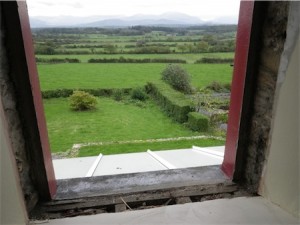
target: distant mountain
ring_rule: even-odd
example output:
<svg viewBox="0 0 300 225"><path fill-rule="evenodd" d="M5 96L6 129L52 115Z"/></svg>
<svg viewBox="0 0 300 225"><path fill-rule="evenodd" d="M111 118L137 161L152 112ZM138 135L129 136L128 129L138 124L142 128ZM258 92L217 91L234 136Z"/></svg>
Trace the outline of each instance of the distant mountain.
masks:
<svg viewBox="0 0 300 225"><path fill-rule="evenodd" d="M215 24L237 24L238 22L238 18L233 16L225 16L223 17L218 17L210 21L210 23Z"/></svg>
<svg viewBox="0 0 300 225"><path fill-rule="evenodd" d="M194 21L186 20L180 20L164 18L158 18L152 17L152 19L136 19L130 18L129 20L127 19L116 19L102 20L95 22L87 24L81 24L81 26L88 27L118 27L135 26L139 25L146 26L156 26L161 25L159 26L176 25L200 25L204 23L202 21L198 19L196 23L195 19Z"/></svg>
<svg viewBox="0 0 300 225"><path fill-rule="evenodd" d="M182 13L173 12L170 12L159 15L147 15L139 14L127 17L118 15L110 16L102 16L80 17L67 16L49 17L31 17L30 20L32 28L41 27L123 27L140 25L147 26L157 26L194 25L217 24L237 24L237 18L233 17L222 17L209 21L204 21L197 17L187 15Z"/></svg>
<svg viewBox="0 0 300 225"><path fill-rule="evenodd" d="M48 27L48 26L47 22L40 20L36 18L30 18L30 23L31 27L35 28L38 27Z"/></svg>
<svg viewBox="0 0 300 225"><path fill-rule="evenodd" d="M68 27L73 26L71 27L77 26L81 26L81 24L86 24L101 20L109 19L114 18L120 18L123 16L114 15L116 16L96 16L82 17L66 16L48 17L44 16L30 17L30 22L32 27Z"/></svg>

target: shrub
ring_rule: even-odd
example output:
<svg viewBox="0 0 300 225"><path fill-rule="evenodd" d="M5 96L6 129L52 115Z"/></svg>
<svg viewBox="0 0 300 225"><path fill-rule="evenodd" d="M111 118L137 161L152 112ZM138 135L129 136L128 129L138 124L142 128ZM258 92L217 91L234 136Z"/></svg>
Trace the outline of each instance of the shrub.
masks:
<svg viewBox="0 0 300 225"><path fill-rule="evenodd" d="M70 97L70 106L72 110L79 111L90 110L95 108L96 106L97 101L95 97L86 92L82 91L74 91L72 95Z"/></svg>
<svg viewBox="0 0 300 225"><path fill-rule="evenodd" d="M225 89L229 91L230 93L231 89L231 83L227 83L223 85Z"/></svg>
<svg viewBox="0 0 300 225"><path fill-rule="evenodd" d="M184 93L189 94L192 92L192 88L190 82L190 77L188 73L181 67L179 65L173 64L171 64L167 66L162 73L162 80L163 80L169 84L176 90L180 91Z"/></svg>
<svg viewBox="0 0 300 225"><path fill-rule="evenodd" d="M193 97L194 102L196 110L197 111L203 110L207 110L211 108L212 108L212 102L213 100L211 96L210 95L202 94L198 94L194 96Z"/></svg>
<svg viewBox="0 0 300 225"><path fill-rule="evenodd" d="M131 94L131 98L136 100L145 101L147 98L147 94L146 94L144 89L142 88L136 88L134 89L133 89Z"/></svg>
<svg viewBox="0 0 300 225"><path fill-rule="evenodd" d="M194 110L192 106L192 102L183 94L173 89L167 84L161 82L159 83L148 83L146 87L146 89L147 93L151 94L153 97L158 103L162 109L166 112L168 116L172 117L175 121L182 123L187 121L188 117L188 113Z"/></svg>
<svg viewBox="0 0 300 225"><path fill-rule="evenodd" d="M216 81L213 81L213 82L209 84L206 88L211 90L215 92L230 92L231 88L231 84L230 83L224 84L221 83Z"/></svg>
<svg viewBox="0 0 300 225"><path fill-rule="evenodd" d="M209 118L206 116L196 112L190 112L188 115L188 122L187 124L190 129L194 131L207 131L209 127Z"/></svg>
<svg viewBox="0 0 300 225"><path fill-rule="evenodd" d="M226 112L222 113L216 113L212 114L210 118L210 122L212 125L226 123L228 122L228 113L224 113Z"/></svg>
<svg viewBox="0 0 300 225"><path fill-rule="evenodd" d="M121 101L123 98L123 94L125 94L121 91L123 90L117 89L113 92L113 96L114 100L119 101Z"/></svg>

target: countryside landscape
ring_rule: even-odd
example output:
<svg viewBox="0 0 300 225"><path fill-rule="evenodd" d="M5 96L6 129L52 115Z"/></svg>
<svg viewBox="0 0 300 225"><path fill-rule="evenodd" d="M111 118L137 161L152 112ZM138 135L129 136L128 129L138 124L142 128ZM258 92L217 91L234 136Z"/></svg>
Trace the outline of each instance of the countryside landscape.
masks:
<svg viewBox="0 0 300 225"><path fill-rule="evenodd" d="M52 153L58 157L76 157L125 153L146 151L147 149L158 150L189 148L193 145L202 147L224 145L225 140L235 45L236 25L174 25L170 26L163 25L118 27L103 27L32 28L36 58L44 105L51 148ZM70 106L73 93L81 95L88 93L96 102L90 109L75 110Z"/></svg>

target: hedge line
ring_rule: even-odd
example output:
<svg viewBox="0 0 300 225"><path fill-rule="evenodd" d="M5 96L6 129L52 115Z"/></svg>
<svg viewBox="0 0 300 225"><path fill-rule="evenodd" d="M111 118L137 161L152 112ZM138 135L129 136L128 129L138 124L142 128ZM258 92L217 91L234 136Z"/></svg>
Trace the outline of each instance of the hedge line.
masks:
<svg viewBox="0 0 300 225"><path fill-rule="evenodd" d="M167 84L166 84L162 82L158 83L148 83L146 86L146 90L158 103L168 115L168 116L172 117L175 121L182 123L187 121L188 119L188 113L192 111L193 111L192 102L188 99L187 99L185 95L177 91L176 91Z"/></svg>
<svg viewBox="0 0 300 225"><path fill-rule="evenodd" d="M188 122L187 124L190 129L194 131L207 131L209 127L209 118L206 116L197 112L190 112L188 115Z"/></svg>
<svg viewBox="0 0 300 225"><path fill-rule="evenodd" d="M232 58L209 58L203 57L205 58L197 59L199 60L195 61L195 64L204 63L212 64L225 63L233 63L234 59Z"/></svg>
<svg viewBox="0 0 300 225"><path fill-rule="evenodd" d="M47 58L49 59L41 58L36 58L36 62L41 63L80 63L81 61L79 59L75 58Z"/></svg>
<svg viewBox="0 0 300 225"><path fill-rule="evenodd" d="M167 59L161 58L163 59L157 58L152 59L148 58L140 59L127 58L121 57L119 58L105 58L93 59L93 58L88 60L88 63L183 63L183 64L187 63L186 60L176 59Z"/></svg>
<svg viewBox="0 0 300 225"><path fill-rule="evenodd" d="M88 93L93 95L94 96L112 96L116 89L57 89L55 90L50 90L42 91L42 96L44 99L57 98L64 97L64 98L68 97L73 94L73 90L74 92L75 90L88 92ZM119 89L124 93L129 93L131 90L131 88L122 88L124 89Z"/></svg>

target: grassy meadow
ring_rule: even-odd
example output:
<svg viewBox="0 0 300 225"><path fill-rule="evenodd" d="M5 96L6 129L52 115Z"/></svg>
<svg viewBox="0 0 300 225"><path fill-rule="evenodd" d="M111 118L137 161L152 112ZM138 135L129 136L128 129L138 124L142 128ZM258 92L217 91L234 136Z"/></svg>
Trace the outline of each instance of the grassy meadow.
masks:
<svg viewBox="0 0 300 225"><path fill-rule="evenodd" d="M203 58L234 59L234 52L235 26L227 26L209 27L205 26L197 28L172 28L138 27L116 29L112 28L52 28L34 30L34 38L36 58L44 60L37 64L40 82L42 91L64 89L113 89L143 87L149 82L161 80L161 74L168 64L164 63L88 63L88 59L117 59L121 57L128 59L168 59L185 60L186 64L180 65L190 74L192 87L197 91L216 81L222 84L231 83L232 71L231 63L209 64L204 63L194 64L198 60ZM223 145L224 141L210 138L190 140L176 140L177 137L187 137L203 135L211 135L219 133L211 130L204 134L190 130L185 124L176 123L162 111L160 107L150 98L145 102L133 101L128 95L123 101L116 101L111 97L97 97L98 106L95 110L78 112L70 110L68 98L59 98L43 99L52 153L65 152L71 149L74 144L84 144L96 142L104 142L102 146L88 146L80 148L77 156L87 156L100 154L113 154L144 151L148 149L157 150L188 148L194 145L203 146ZM50 59L64 59L66 58L79 60L81 63L50 63ZM147 139L173 138L175 140L147 142ZM147 143L132 143L135 140L143 140ZM118 143L125 140L130 143ZM166 52L156 53L161 50L166 50Z"/></svg>
<svg viewBox="0 0 300 225"><path fill-rule="evenodd" d="M74 64L68 64L65 63L61 64L42 64L38 65L38 69L42 90L52 90L66 88L70 88L74 89L81 88L127 88L143 86L150 81L156 81L161 79L161 73L166 66L166 64L156 63L147 63L143 64L129 63L123 64L119 63L91 64L86 63ZM182 67L186 69L191 76L192 84L195 88L202 88L214 81L218 81L221 83L230 83L232 75L232 67L227 64L183 64Z"/></svg>
<svg viewBox="0 0 300 225"><path fill-rule="evenodd" d="M51 99L45 99L44 103L49 135L51 144L51 148L53 152L58 152L65 151L71 148L73 144L95 142L125 141L132 140L141 140L167 138L186 137L200 135L200 133L192 131L182 125L175 122L161 111L158 106L149 100L142 105L136 104L134 102L126 101L118 102L110 98L98 98L98 104L97 109L91 111L75 112L70 109L68 99L63 98Z"/></svg>

